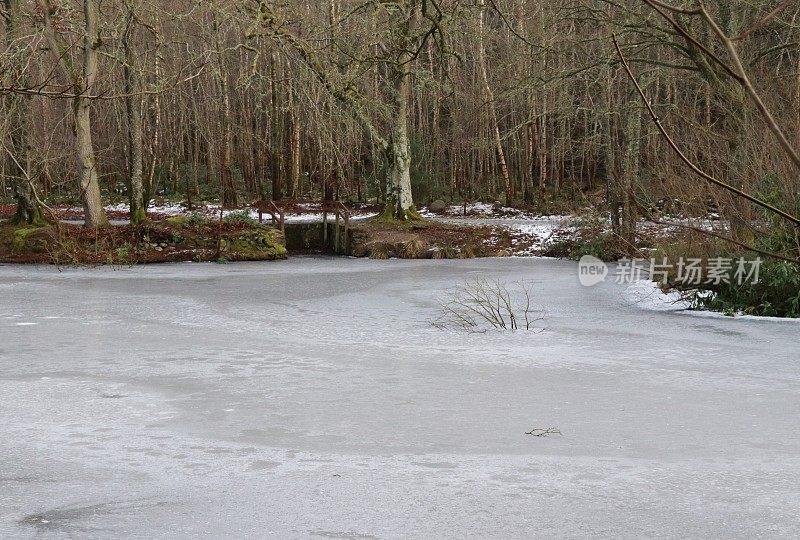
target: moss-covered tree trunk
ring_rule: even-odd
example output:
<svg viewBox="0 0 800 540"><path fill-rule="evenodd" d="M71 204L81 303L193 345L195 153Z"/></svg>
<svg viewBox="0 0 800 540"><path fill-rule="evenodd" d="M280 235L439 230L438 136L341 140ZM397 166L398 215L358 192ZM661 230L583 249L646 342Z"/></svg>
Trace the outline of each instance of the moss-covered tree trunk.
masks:
<svg viewBox="0 0 800 540"><path fill-rule="evenodd" d="M34 193L30 174L31 170L30 150L28 140L27 103L25 98L18 96L13 96L9 103L13 125L10 134L11 143L10 150L12 157L10 167L14 195L16 202L16 210L13 220L14 224L39 224L43 222L41 208Z"/></svg>
<svg viewBox="0 0 800 540"><path fill-rule="evenodd" d="M405 220L414 217L413 198L411 187L411 160L410 143L408 131L408 105L410 90L410 70L405 66L397 71L394 89L395 97L394 121L388 154L390 164L387 181L387 195L385 217L391 217L396 219Z"/></svg>
<svg viewBox="0 0 800 540"><path fill-rule="evenodd" d="M387 154L389 161L386 201L383 217L389 219L405 220L419 218L414 206L411 184L411 168L412 162L409 132L409 102L411 98L411 66L417 46L416 39L412 37L416 29L420 14L420 7L416 0L406 2L408 8L401 13L405 19L400 21L401 35L396 48L398 52L397 63L393 66L392 109L393 114L391 136L388 142Z"/></svg>

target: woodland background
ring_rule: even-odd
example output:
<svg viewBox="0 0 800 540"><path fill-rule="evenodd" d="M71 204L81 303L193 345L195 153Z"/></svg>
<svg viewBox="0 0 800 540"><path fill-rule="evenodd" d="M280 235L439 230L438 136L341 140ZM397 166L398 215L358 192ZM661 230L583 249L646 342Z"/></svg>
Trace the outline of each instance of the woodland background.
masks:
<svg viewBox="0 0 800 540"><path fill-rule="evenodd" d="M452 201L495 200L549 210L600 195L607 205L615 231L630 236L640 215L659 211L682 215L720 214L740 241L748 243L760 233L759 207L693 174L657 129L621 61L613 36L663 125L683 152L708 175L795 215L800 204L798 170L731 66L739 61L791 145L800 146L800 4L738 0L676 3L677 8L703 7L735 47L735 59L704 18L651 0L569 0L549 2L530 0L264 1L2 0L0 66L2 70L0 194L21 202L84 199L88 224L103 224L102 202L116 196L130 197L134 215L156 195L193 201L219 198L229 208L254 200L309 199L392 202L402 197L402 167L406 167L417 206L441 197Z"/></svg>

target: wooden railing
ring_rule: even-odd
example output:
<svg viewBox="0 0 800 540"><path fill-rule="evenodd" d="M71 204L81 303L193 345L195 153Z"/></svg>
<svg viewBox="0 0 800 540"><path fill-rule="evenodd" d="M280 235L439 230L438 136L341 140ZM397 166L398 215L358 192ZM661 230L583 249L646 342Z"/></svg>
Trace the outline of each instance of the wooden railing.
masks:
<svg viewBox="0 0 800 540"><path fill-rule="evenodd" d="M285 234L285 214L282 208L277 206L274 201L259 201L253 206L258 210L259 222L264 223L264 215L265 213L270 215L272 225L278 228Z"/></svg>
<svg viewBox="0 0 800 540"><path fill-rule="evenodd" d="M328 246L328 214L332 212L335 216L334 239L333 251L337 254L346 250L347 243L349 238L351 214L349 209L340 201L330 201L323 204L323 243ZM344 243L342 243L342 231L344 234ZM343 226L343 232L340 224L341 219Z"/></svg>

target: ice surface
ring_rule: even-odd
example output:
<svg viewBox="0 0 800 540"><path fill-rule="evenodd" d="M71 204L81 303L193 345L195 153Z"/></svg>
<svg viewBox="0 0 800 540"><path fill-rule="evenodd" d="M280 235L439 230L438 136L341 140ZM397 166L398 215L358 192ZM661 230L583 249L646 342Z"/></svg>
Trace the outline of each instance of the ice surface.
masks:
<svg viewBox="0 0 800 540"><path fill-rule="evenodd" d="M800 362L796 324L688 316L680 312L642 309L624 285L609 283L590 289L579 287L575 263L535 259L448 261L379 261L298 257L288 262L223 265L190 264L97 270L4 266L0 276L0 538L243 538L490 538L795 537L800 527ZM504 281L533 281L536 304L548 312L543 334L468 334L438 331L430 326L439 294L467 279L482 275ZM525 435L530 429L556 427L564 434L540 438Z"/></svg>

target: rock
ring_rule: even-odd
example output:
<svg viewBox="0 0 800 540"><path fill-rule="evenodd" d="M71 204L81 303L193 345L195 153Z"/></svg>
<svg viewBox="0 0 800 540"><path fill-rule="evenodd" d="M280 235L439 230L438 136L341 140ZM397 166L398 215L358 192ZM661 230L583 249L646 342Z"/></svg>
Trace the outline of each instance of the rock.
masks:
<svg viewBox="0 0 800 540"><path fill-rule="evenodd" d="M435 213L441 213L445 211L448 207L448 206L443 200L439 199L430 204L428 208L429 211Z"/></svg>

